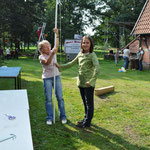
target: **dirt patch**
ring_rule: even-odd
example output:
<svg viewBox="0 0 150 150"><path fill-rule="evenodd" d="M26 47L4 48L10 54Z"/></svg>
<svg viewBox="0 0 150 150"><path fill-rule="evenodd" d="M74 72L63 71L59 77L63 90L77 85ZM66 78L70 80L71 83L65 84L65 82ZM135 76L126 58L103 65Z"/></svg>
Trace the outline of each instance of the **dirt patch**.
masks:
<svg viewBox="0 0 150 150"><path fill-rule="evenodd" d="M133 127L130 125L126 125L124 128L125 133L128 135L129 135L129 136L132 140L137 142L138 140L140 143L140 136L136 134L133 130Z"/></svg>

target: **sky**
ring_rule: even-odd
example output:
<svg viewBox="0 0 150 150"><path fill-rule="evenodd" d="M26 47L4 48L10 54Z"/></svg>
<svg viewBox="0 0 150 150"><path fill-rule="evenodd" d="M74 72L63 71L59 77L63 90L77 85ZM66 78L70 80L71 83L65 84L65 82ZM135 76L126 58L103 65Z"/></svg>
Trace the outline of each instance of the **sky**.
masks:
<svg viewBox="0 0 150 150"><path fill-rule="evenodd" d="M92 24L89 23L88 27L86 24L84 27L85 31L84 32L85 34L89 34L89 35L93 36L95 32L93 31L94 27L93 28ZM99 26L100 24L99 18L98 17L92 21L94 24L94 25ZM89 22L89 18L85 15L83 15L83 19L85 22ZM89 14L88 16L90 15L87 10L85 13L86 15L86 13Z"/></svg>
<svg viewBox="0 0 150 150"><path fill-rule="evenodd" d="M85 26L85 32L83 33L91 35L92 37L94 35L95 31L93 31L93 27L94 28L91 24L91 26ZM98 19L96 20L94 20L95 25L98 26L100 25L100 23Z"/></svg>
<svg viewBox="0 0 150 150"><path fill-rule="evenodd" d="M87 27L89 28L85 29L85 31L86 29L85 34L88 34L92 36L94 35L94 31L93 31L92 27Z"/></svg>

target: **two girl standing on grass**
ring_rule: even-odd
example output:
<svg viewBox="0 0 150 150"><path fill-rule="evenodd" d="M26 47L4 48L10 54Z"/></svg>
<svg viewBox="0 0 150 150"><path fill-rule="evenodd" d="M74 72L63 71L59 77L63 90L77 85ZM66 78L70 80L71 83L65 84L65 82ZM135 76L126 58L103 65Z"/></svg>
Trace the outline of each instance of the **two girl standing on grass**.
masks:
<svg viewBox="0 0 150 150"><path fill-rule="evenodd" d="M58 29L54 29L54 33L55 32L57 36L56 47L51 50L51 47L49 42L45 40L39 43L39 51L41 54L39 57L41 63L43 68L43 72L42 76L44 84L45 96L45 105L47 113L47 122L45 122L49 125L52 125L53 116L52 101L52 88L54 84L54 63L60 70L64 70L71 67L76 64L78 63L79 64L79 68L78 72L79 74L77 82L79 89L83 102L85 111L85 115L83 119L84 120L79 121L76 126L82 128L90 127L94 112L94 89L96 80L100 69L98 60L96 55L93 51L94 45L92 40L90 36L85 36L82 38L81 45L81 51L80 51L75 59L67 64L59 65L55 62L54 61L54 54L56 54L58 49L59 44L59 40ZM60 74L57 68L56 69L55 73L56 79L56 90L55 88L57 98L60 115L60 120L61 118L63 124L67 122L65 111L64 102L61 83Z"/></svg>
<svg viewBox="0 0 150 150"><path fill-rule="evenodd" d="M56 64L57 67L62 71L73 66L74 65L78 63L79 67L78 72L79 76L78 74L77 84L79 88L80 94L82 98L84 106L85 114L83 120L79 121L76 126L82 128L90 127L94 112L94 91L95 83L99 73L100 69L99 63L96 55L93 51L94 45L92 40L90 36L85 36L82 38L81 45L81 50L78 54L75 59L70 62L66 64L60 65Z"/></svg>

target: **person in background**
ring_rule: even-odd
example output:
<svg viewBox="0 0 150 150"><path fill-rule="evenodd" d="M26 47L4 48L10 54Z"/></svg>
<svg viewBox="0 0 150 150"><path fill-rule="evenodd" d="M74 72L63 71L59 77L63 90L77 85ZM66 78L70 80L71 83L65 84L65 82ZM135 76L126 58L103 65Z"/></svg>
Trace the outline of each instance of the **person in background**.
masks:
<svg viewBox="0 0 150 150"><path fill-rule="evenodd" d="M79 89L81 97L83 102L85 113L83 120L79 121L76 126L80 128L83 128L90 127L94 112L94 91L96 80L98 76L99 72L100 69L98 60L96 55L93 51L94 46L93 41L90 36L85 36L82 38L81 45L81 50L78 54L75 59L70 62L66 64L61 64L63 65L56 64L57 67L62 71L65 69L69 68L76 64L78 64L79 68L78 69L78 74L77 85Z"/></svg>
<svg viewBox="0 0 150 150"><path fill-rule="evenodd" d="M142 61L143 61L144 51L142 47L140 47L138 52L137 53L137 57L139 61L139 70L142 71L143 70L143 66Z"/></svg>
<svg viewBox="0 0 150 150"><path fill-rule="evenodd" d="M19 48L16 47L15 50L15 58L18 59Z"/></svg>
<svg viewBox="0 0 150 150"><path fill-rule="evenodd" d="M113 50L109 50L109 55L113 55Z"/></svg>
<svg viewBox="0 0 150 150"><path fill-rule="evenodd" d="M124 68L127 69L128 69L129 61L130 53L129 46L128 46L124 49L123 54L124 64Z"/></svg>
<svg viewBox="0 0 150 150"><path fill-rule="evenodd" d="M11 50L10 53L11 58L15 58L15 51L13 50Z"/></svg>
<svg viewBox="0 0 150 150"><path fill-rule="evenodd" d="M115 65L117 66L119 59L119 48L117 48L117 50L115 54L114 53L115 61Z"/></svg>
<svg viewBox="0 0 150 150"><path fill-rule="evenodd" d="M59 45L59 38L58 29L55 28L54 31L56 34L56 47L54 47L51 51L51 46L49 42L46 40L44 40L38 44L39 51L41 55L39 57L40 63L41 63L43 68L43 72L42 76L44 85L45 97L45 106L47 114L46 123L48 125L52 125L53 119L53 114L52 97L52 89L54 86L54 74L55 76L55 92L58 104L60 118L62 123L63 124L67 123L67 121L65 111L63 95L62 91L62 87L61 82L60 73L56 67L54 70L55 65L53 64L56 63L55 60L54 56L57 52Z"/></svg>
<svg viewBox="0 0 150 150"><path fill-rule="evenodd" d="M7 59L10 59L11 57L9 47L7 45L6 54Z"/></svg>

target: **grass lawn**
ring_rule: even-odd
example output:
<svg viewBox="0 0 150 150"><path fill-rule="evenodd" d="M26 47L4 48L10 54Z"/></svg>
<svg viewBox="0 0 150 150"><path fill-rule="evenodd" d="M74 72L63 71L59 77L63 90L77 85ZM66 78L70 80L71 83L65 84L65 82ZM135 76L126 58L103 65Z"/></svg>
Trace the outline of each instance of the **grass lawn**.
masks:
<svg viewBox="0 0 150 150"><path fill-rule="evenodd" d="M104 87L111 85L115 85L115 92L99 97L95 96L95 111L91 128L85 129L80 129L75 126L77 121L81 120L84 116L84 112L82 103L77 86L76 87L77 65L61 73L63 90L65 102L66 112L68 120L68 124L62 125L59 119L57 104L56 105L56 123L51 126L47 126L45 122L46 114L45 110L43 85L41 77L42 69L38 60L33 60L32 58L20 57L19 60L10 60L4 62L6 66L22 66L22 89L27 89L30 108L30 117L34 149L37 150L149 150L150 148L150 71L145 70L141 72L137 70L128 70L126 73L118 72L123 63L122 59L116 67L113 61L100 60L100 71L101 71L96 84L96 88ZM0 79L0 90L12 90L14 87L14 81L6 79Z"/></svg>

